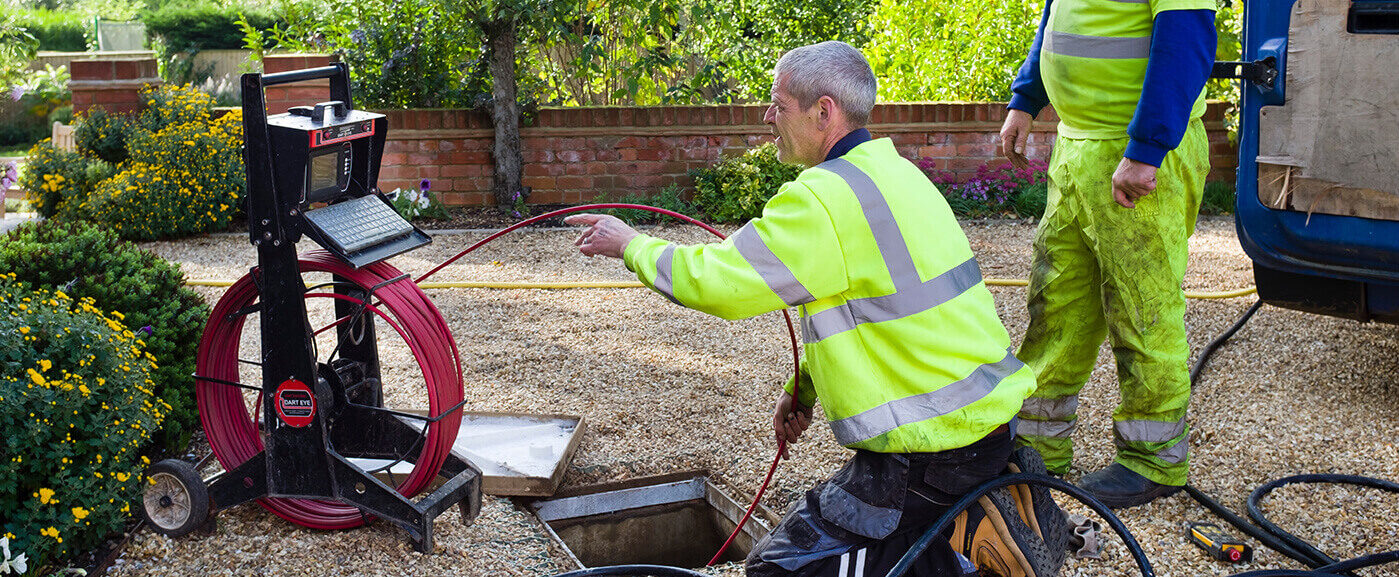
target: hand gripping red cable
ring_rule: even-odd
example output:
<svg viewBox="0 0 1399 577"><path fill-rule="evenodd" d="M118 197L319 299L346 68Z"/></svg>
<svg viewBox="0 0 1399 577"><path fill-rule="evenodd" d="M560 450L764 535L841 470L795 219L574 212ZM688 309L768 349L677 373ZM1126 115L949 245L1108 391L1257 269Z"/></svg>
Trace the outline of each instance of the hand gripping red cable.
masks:
<svg viewBox="0 0 1399 577"><path fill-rule="evenodd" d="M412 496L424 489L437 472L452 445L461 421L460 411L443 416L441 412L457 406L463 398L459 353L444 319L422 290L391 265L381 262L355 271L325 251L310 251L301 261L302 272L331 272L365 289L373 288L374 303L365 305L365 311L385 321L409 346L422 371L429 396L429 414L441 419L428 421L425 442L409 476L397 488L402 494ZM201 420L214 453L225 470L231 470L263 450L256 423L248 413L240 391L226 384L238 381L238 349L245 316L239 313L252 306L259 295L251 273L233 284L215 306L201 341L196 374L210 379L197 379L196 390ZM265 498L258 502L276 515L300 525L318 529L342 529L362 525L367 519L358 509L340 502L307 499ZM421 282L462 257L505 234L540 221L589 210L632 209L663 214L700 227L722 239L726 236L707 224L673 211L638 204L607 203L570 207L520 221L473 244L416 279ZM753 514L771 480L785 448L785 440L779 439L777 450L763 482L741 521L708 565L717 563ZM799 382L799 348L789 311L783 310L792 350L794 383ZM309 298L327 298L362 302L336 293L314 292L304 295ZM348 320L342 317L329 326Z"/></svg>

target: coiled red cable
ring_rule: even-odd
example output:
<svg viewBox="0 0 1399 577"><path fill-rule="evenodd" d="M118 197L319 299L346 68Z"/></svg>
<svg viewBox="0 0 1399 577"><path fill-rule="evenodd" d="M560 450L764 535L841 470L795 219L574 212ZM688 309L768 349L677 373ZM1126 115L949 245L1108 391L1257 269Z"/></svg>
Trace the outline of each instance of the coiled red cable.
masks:
<svg viewBox="0 0 1399 577"><path fill-rule="evenodd" d="M441 314L417 285L404 279L387 285L374 293L389 313L370 303L365 310L387 321L409 345L424 375L429 395L430 415L457 404L463 399L459 353ZM238 388L200 379L196 388L201 420L214 453L226 471L232 469L263 450L255 423L248 413ZM215 307L200 343L197 374L236 383L238 378L237 355L244 317L233 314L251 305L258 295L250 274L231 286ZM343 529L361 525L366 518L354 507L334 501L302 499L264 498L258 502L278 516L306 527L321 529ZM460 424L461 413L457 411L429 425L426 441L410 475L397 489L409 497L422 490L437 472L450 449ZM622 209L642 210L670 216L702 228L723 240L727 236L703 222L670 210L636 204L606 203L570 207L532 217L496 232L475 243L416 279L420 283L455 261L507 233L543 220L591 210ZM367 288L402 275L396 268L381 262L355 271L330 254L319 250L308 253L301 261L302 272L327 271ZM750 519L769 484L786 446L782 439L763 482L736 528L708 564L716 564ZM792 350L794 384L799 382L799 347L789 311L783 310ZM331 293L307 293L308 298L322 297L357 300Z"/></svg>
<svg viewBox="0 0 1399 577"><path fill-rule="evenodd" d="M459 354L444 318L418 286L406 278L380 287L373 293L379 304L366 304L366 313L382 318L408 345L423 375L428 394L430 416L458 404L463 397ZM212 449L225 470L231 470L263 450L256 422L245 406L241 389L200 378L195 387L201 420ZM259 295L251 274L233 284L215 306L203 335L197 361L197 375L228 381L238 382L238 351L246 317L234 314L255 303ZM265 498L258 502L277 516L316 530L354 528L366 520L357 508L337 501L302 499ZM397 489L409 497L423 490L437 473L451 448L462 418L459 410L441 419L428 423L425 442L414 460L414 468ZM300 262L301 272L325 272L337 275L366 289L404 275L395 268L382 262L355 271L328 252L317 250L304 254ZM344 294L309 292L305 297L360 301Z"/></svg>

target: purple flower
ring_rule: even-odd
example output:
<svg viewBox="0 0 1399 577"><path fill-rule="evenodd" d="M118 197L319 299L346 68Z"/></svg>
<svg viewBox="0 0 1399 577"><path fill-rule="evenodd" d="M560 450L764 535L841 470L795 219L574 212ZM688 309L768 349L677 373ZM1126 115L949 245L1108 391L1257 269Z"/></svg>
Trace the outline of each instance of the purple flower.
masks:
<svg viewBox="0 0 1399 577"><path fill-rule="evenodd" d="M11 90L11 96L14 101L18 101L22 98L26 91L23 86L15 85Z"/></svg>
<svg viewBox="0 0 1399 577"><path fill-rule="evenodd" d="M17 182L17 165L13 162L8 162L2 175L0 173L0 192L8 188Z"/></svg>
<svg viewBox="0 0 1399 577"><path fill-rule="evenodd" d="M419 184L420 191L425 192L429 191L431 188L431 184L429 179L422 179Z"/></svg>
<svg viewBox="0 0 1399 577"><path fill-rule="evenodd" d="M153 327L149 325L143 327L139 330L149 336L153 334Z"/></svg>

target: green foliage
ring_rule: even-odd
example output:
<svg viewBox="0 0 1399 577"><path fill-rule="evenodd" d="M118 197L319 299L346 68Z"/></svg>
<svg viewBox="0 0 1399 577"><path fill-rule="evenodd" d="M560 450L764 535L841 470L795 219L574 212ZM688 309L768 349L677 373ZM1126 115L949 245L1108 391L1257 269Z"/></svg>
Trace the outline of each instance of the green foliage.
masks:
<svg viewBox="0 0 1399 577"><path fill-rule="evenodd" d="M21 22L13 14L0 14L0 89L7 89L23 81L27 75L27 65L36 55L40 41L24 28Z"/></svg>
<svg viewBox="0 0 1399 577"><path fill-rule="evenodd" d="M915 3L881 0L867 23L871 38L863 50L873 68L879 84L879 100L884 101L970 100L1004 100L1010 97L1010 85L1016 71L1025 58L1039 22L1042 4L1031 0L939 0Z"/></svg>
<svg viewBox="0 0 1399 577"><path fill-rule="evenodd" d="M32 9L33 10L15 10L11 12L18 25L38 40L37 49L47 51L82 52L87 49L90 25L89 20L83 13L67 10Z"/></svg>
<svg viewBox="0 0 1399 577"><path fill-rule="evenodd" d="M7 440L0 449L0 530L9 536L12 554L25 554L38 575L47 564L72 554L91 550L110 534L121 531L140 492L144 459L136 454L160 424L166 406L153 396L148 377L154 365L139 336L123 326L119 313L106 313L91 302L49 289L30 290L11 275L0 280L0 301L9 312L0 318L0 420Z"/></svg>
<svg viewBox="0 0 1399 577"><path fill-rule="evenodd" d="M696 209L686 198L681 188L673 183L664 187L657 193L653 195L634 193L621 196L614 200L605 196L597 201L603 203L635 204L655 207L672 211L691 217ZM661 224L681 221L670 216L649 211L634 209L607 209L599 212L613 215L631 224Z"/></svg>
<svg viewBox="0 0 1399 577"><path fill-rule="evenodd" d="M63 153L46 142L31 149L27 168L20 184L42 215L68 220L90 219L106 225L123 238L145 240L221 230L240 212L245 178L241 150L241 111L233 111L214 120L213 99L191 88L166 85L141 92L148 109L135 118L96 110L78 119L74 132L81 154ZM117 165L101 159L121 159Z"/></svg>
<svg viewBox="0 0 1399 577"><path fill-rule="evenodd" d="M1236 190L1234 181L1206 181L1204 188L1201 209L1202 213L1215 215L1230 214L1234 213L1236 201Z"/></svg>
<svg viewBox="0 0 1399 577"><path fill-rule="evenodd" d="M1048 183L1047 181L1027 185L1021 188L1012 201L1014 210L1019 216L1025 217L1042 218L1047 205L1047 195Z"/></svg>
<svg viewBox="0 0 1399 577"><path fill-rule="evenodd" d="M55 149L49 140L45 139L28 150L24 171L20 175L18 186L25 191L25 198L40 215L46 218L70 219L80 218L85 210L83 206L96 184L112 174L113 166L103 161L88 158L79 154Z"/></svg>
<svg viewBox="0 0 1399 577"><path fill-rule="evenodd" d="M767 143L736 157L722 160L713 167L691 171L696 183L695 206L710 218L710 222L738 223L760 216L764 205L785 183L795 179L802 170L799 166L781 163L777 158L777 146Z"/></svg>
<svg viewBox="0 0 1399 577"><path fill-rule="evenodd" d="M191 376L194 372L197 343L210 310L199 294L183 286L183 275L179 267L128 242L119 241L116 235L95 225L46 221L36 224L27 224L10 233L0 247L0 273L14 273L22 281L37 287L60 288L75 298L92 298L99 309L113 312L145 341L144 350L154 357L158 366L150 368L154 394L169 405L163 428L153 439L171 451L183 449L198 424Z"/></svg>
<svg viewBox="0 0 1399 577"><path fill-rule="evenodd" d="M170 54L207 49L243 49L244 32L238 25L240 18L256 30L270 30L280 23L275 16L267 12L236 3L197 2L193 3L172 2L142 16L149 36L154 39L158 38Z"/></svg>
<svg viewBox="0 0 1399 577"><path fill-rule="evenodd" d="M570 105L590 105L731 102L766 99L772 82L771 69L782 52L793 47L838 38L860 46L867 37L857 23L869 15L875 0L669 0L656 2L636 0L607 0L577 3L575 12L561 16L557 26L531 38L528 50L541 56L525 62L542 81L540 101Z"/></svg>
<svg viewBox="0 0 1399 577"><path fill-rule="evenodd" d="M483 36L466 4L455 2L444 3L431 0L366 0L357 2L310 2L288 6L284 17L287 23L270 34L282 49L311 52L333 52L350 67L352 90L358 105L371 108L474 107L489 88L485 73ZM266 44L268 40L260 35L244 35L243 44Z"/></svg>
<svg viewBox="0 0 1399 577"><path fill-rule="evenodd" d="M427 219L436 220L444 220L450 218L446 208L435 195L430 192L430 184L428 180L424 179L418 188L396 189L385 194L392 204L397 213L405 219L410 221Z"/></svg>
<svg viewBox="0 0 1399 577"><path fill-rule="evenodd" d="M138 131L131 142L131 160L121 166L121 172L99 184L88 199L93 219L108 226L124 239L145 240L182 236L225 229L238 211L245 178L241 152L241 114L231 113L213 122L195 121L172 124L156 132Z"/></svg>
<svg viewBox="0 0 1399 577"><path fill-rule="evenodd" d="M83 155L93 157L114 164L119 164L128 158L127 142L137 127L131 115L110 113L100 107L91 109L86 113L77 117L74 132L74 141L79 152Z"/></svg>

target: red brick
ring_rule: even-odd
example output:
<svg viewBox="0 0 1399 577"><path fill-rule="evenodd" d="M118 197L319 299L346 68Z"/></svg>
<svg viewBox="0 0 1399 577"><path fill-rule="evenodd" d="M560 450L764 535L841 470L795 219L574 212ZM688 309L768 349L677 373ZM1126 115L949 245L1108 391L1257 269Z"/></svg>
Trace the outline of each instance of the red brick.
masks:
<svg viewBox="0 0 1399 577"><path fill-rule="evenodd" d="M114 66L112 61L108 60L75 60L70 63L70 78L73 80L110 80L114 78Z"/></svg>
<svg viewBox="0 0 1399 577"><path fill-rule="evenodd" d="M530 199L531 204L554 204L563 202L563 192L558 190L536 190L531 192Z"/></svg>
<svg viewBox="0 0 1399 577"><path fill-rule="evenodd" d="M540 189L556 188L556 179L551 176L525 176L522 180L522 185Z"/></svg>
<svg viewBox="0 0 1399 577"><path fill-rule="evenodd" d="M439 199L446 205L451 206L461 206L465 204L468 196L464 193L458 192L448 192L440 195Z"/></svg>
<svg viewBox="0 0 1399 577"><path fill-rule="evenodd" d="M582 176L559 176L555 182L555 186L560 189L568 189L587 188L592 186L594 180L590 177Z"/></svg>

